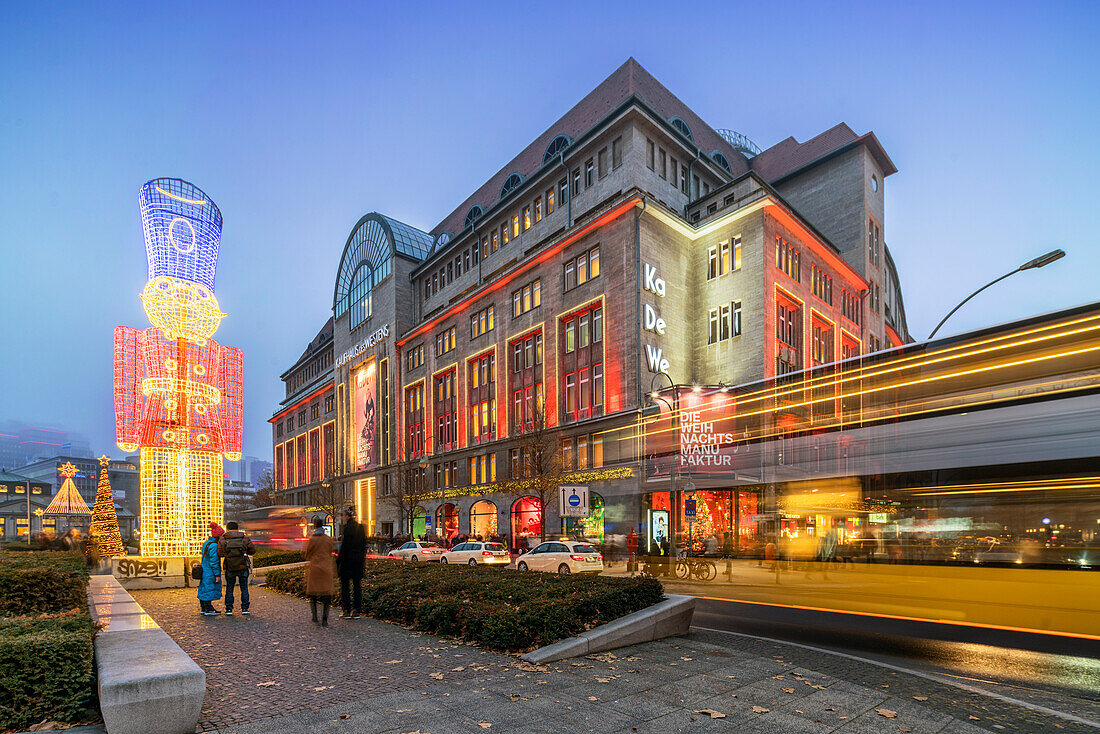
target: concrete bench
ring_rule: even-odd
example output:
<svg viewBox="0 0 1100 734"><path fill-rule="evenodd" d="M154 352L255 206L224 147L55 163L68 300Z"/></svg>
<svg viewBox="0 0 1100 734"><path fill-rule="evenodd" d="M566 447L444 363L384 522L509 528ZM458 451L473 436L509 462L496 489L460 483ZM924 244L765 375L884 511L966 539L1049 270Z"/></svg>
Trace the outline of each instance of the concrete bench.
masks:
<svg viewBox="0 0 1100 734"><path fill-rule="evenodd" d="M680 595L665 595L664 600L645 609L629 614L580 634L534 650L521 656L522 660L532 663L544 663L657 640L672 636L684 635L689 632L696 603L696 597Z"/></svg>
<svg viewBox="0 0 1100 734"><path fill-rule="evenodd" d="M98 672L99 705L108 734L191 734L195 731L205 693L206 674L144 611L111 575L90 577L88 592L91 615L102 627L95 640L95 654Z"/></svg>

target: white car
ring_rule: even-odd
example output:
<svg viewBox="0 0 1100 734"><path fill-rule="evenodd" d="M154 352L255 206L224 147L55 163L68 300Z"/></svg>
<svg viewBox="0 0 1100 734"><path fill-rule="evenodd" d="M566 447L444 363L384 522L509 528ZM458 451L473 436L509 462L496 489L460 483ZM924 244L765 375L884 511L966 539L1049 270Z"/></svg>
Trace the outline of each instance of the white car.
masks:
<svg viewBox="0 0 1100 734"><path fill-rule="evenodd" d="M580 573L600 573L603 569L602 555L591 543L568 541L550 541L541 544L517 560L518 571L535 571L556 572L561 574Z"/></svg>
<svg viewBox="0 0 1100 734"><path fill-rule="evenodd" d="M389 556L412 562L438 562L445 551L443 548L432 542L410 541L398 548L390 551Z"/></svg>
<svg viewBox="0 0 1100 734"><path fill-rule="evenodd" d="M476 541L467 541L456 545L447 552L443 554L440 560L441 564L496 565L507 565L512 561L504 544Z"/></svg>

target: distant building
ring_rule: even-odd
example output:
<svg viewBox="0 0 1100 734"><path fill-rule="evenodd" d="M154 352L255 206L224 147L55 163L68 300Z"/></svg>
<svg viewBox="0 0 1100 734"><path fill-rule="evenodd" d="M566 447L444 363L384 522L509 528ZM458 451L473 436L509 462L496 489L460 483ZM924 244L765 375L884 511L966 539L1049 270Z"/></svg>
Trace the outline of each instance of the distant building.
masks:
<svg viewBox="0 0 1100 734"><path fill-rule="evenodd" d="M98 460L70 455L55 455L18 468L13 472L33 480L49 484L51 497L59 489L63 481L59 473L61 466L67 462L74 464L78 471L72 478L85 502L91 507L95 502L100 466ZM137 464L126 461L111 460L108 470L114 499L123 505L136 515L139 511L139 468Z"/></svg>
<svg viewBox="0 0 1100 734"><path fill-rule="evenodd" d="M36 461L60 454L83 458L92 458L92 453L89 443L83 435L66 430L62 427L30 424L17 421L4 421L0 426L0 468L9 470L30 464Z"/></svg>
<svg viewBox="0 0 1100 734"><path fill-rule="evenodd" d="M35 510L45 510L53 496L49 483L35 480L23 475L0 471L0 539L11 540L20 537L26 539L28 526L33 533L46 528L57 528L57 518L36 515ZM27 501L27 493L28 481L31 493L29 509Z"/></svg>
<svg viewBox="0 0 1100 734"><path fill-rule="evenodd" d="M273 463L254 456L244 456L239 462L226 462L224 474L226 479L258 486L264 473L272 470Z"/></svg>

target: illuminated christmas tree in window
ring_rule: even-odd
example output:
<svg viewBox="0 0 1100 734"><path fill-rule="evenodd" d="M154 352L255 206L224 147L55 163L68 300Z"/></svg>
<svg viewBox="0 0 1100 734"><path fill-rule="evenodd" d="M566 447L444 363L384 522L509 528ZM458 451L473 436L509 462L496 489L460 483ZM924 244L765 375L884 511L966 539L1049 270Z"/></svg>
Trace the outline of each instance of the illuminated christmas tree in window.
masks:
<svg viewBox="0 0 1100 734"><path fill-rule="evenodd" d="M696 517L690 525L692 551L702 551L705 547L705 540L712 534L716 534L716 527L707 501L701 497L696 495ZM688 519L685 517L685 525Z"/></svg>
<svg viewBox="0 0 1100 734"><path fill-rule="evenodd" d="M90 530L96 543L98 552L101 557L124 555L125 551L122 541L108 474L109 459L103 455L99 460L101 467L99 474L95 504L92 510L92 517Z"/></svg>

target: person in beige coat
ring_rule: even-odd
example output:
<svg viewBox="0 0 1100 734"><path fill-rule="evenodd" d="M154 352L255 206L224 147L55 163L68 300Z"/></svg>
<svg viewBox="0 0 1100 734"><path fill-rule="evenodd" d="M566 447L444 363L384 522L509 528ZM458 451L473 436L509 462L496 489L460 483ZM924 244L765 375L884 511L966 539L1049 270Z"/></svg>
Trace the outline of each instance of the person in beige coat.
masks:
<svg viewBox="0 0 1100 734"><path fill-rule="evenodd" d="M304 554L307 561L306 574L306 592L310 599L313 624L328 628L328 615L334 591L335 569L334 556L335 544L333 539L324 532L322 518L316 516L313 521L314 530L307 543ZM318 620L317 609L319 600L323 608L321 620Z"/></svg>

